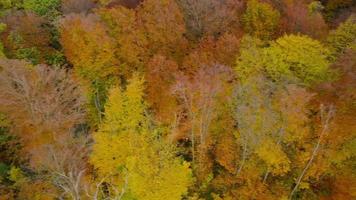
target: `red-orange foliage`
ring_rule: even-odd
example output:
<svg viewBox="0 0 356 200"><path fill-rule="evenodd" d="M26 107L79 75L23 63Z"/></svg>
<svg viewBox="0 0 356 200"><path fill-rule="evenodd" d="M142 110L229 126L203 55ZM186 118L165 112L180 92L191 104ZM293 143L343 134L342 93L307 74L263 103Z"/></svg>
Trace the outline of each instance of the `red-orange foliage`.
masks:
<svg viewBox="0 0 356 200"><path fill-rule="evenodd" d="M178 116L177 100L176 99L171 92L171 88L175 82L175 75L178 71L178 65L173 61L166 59L164 56L156 55L150 61L147 65L146 73L147 87L147 98L148 102L152 107L155 114L157 120L161 122L171 124L173 125L177 123L176 121Z"/></svg>
<svg viewBox="0 0 356 200"><path fill-rule="evenodd" d="M186 74L193 74L201 68L205 66L212 65L216 63L220 63L227 66L233 66L235 62L236 56L237 56L240 43L240 38L232 34L226 33L217 39L212 38L214 37L207 37L202 39L196 48L192 49L192 51L185 57L183 61L182 68Z"/></svg>
<svg viewBox="0 0 356 200"><path fill-rule="evenodd" d="M137 9L137 13L139 22L142 23L147 40L149 44L149 54L152 56L157 53L170 57L177 58L181 56L184 47L185 41L183 35L185 32L185 25L183 15L180 10L177 4L174 0L145 0Z"/></svg>
<svg viewBox="0 0 356 200"><path fill-rule="evenodd" d="M282 18L282 26L281 31L288 33L299 33L308 35L313 38L320 39L325 37L328 31L328 28L320 12L316 11L312 11L308 9L308 5L302 1L296 0L291 1L285 1L285 4L283 8L284 14Z"/></svg>

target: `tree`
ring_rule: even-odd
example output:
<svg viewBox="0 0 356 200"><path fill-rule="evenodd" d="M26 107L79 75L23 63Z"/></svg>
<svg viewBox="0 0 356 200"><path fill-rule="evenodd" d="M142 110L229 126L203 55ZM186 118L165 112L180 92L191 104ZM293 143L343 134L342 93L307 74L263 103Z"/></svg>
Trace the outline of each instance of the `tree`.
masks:
<svg viewBox="0 0 356 200"><path fill-rule="evenodd" d="M6 57L14 59L25 59L32 62L34 64L44 63L46 60L46 56L51 54L55 51L51 44L51 34L49 30L44 25L48 22L43 18L31 13L16 11L5 16L3 20L6 25L6 29L2 33L2 39L5 51Z"/></svg>
<svg viewBox="0 0 356 200"><path fill-rule="evenodd" d="M227 66L232 66L234 63L236 54L238 54L238 48L240 45L240 38L232 34L226 33L217 38L215 38L210 36L202 38L194 49L191 50L188 55L185 56L181 67L185 74L189 74L192 75L198 71L203 67L216 64L216 63L220 63Z"/></svg>
<svg viewBox="0 0 356 200"><path fill-rule="evenodd" d="M203 36L217 36L226 32L230 30L235 31L238 27L239 22L238 21L239 14L242 9L242 1L237 1L225 0L221 1L213 0L203 0L199 1L189 0L177 0L178 4L182 9L184 16L188 33L194 40Z"/></svg>
<svg viewBox="0 0 356 200"><path fill-rule="evenodd" d="M155 55L150 61L147 65L146 73L147 87L147 100L155 115L156 119L160 122L170 125L174 129L180 119L178 119L179 111L176 97L171 93L172 88L175 82L175 76L178 72L178 65L173 61L167 59L163 56Z"/></svg>
<svg viewBox="0 0 356 200"><path fill-rule="evenodd" d="M60 0L22 0L24 1L23 4L24 9L27 10L31 11L41 16L45 16L49 17L53 19L55 16L59 14Z"/></svg>
<svg viewBox="0 0 356 200"><path fill-rule="evenodd" d="M143 79L136 74L131 80L124 91L117 87L111 89L105 113L105 119L98 132L94 133L94 141L93 152L91 156L91 161L98 173L100 178L103 178L110 186L109 196L120 198L122 197L152 200L161 198L170 199L180 199L187 192L187 188L190 184L190 172L189 165L178 158L174 157L171 147L163 141L155 132L149 128L149 122L146 113L146 104L143 99Z"/></svg>
<svg viewBox="0 0 356 200"><path fill-rule="evenodd" d="M335 112L333 106L328 107L326 110L322 104L320 109L321 125L321 131L318 139L317 142L314 147L311 155L301 173L298 177L296 181L295 185L289 196L290 200L292 199L294 194L298 189L307 171L310 167L317 155L319 151L321 144L321 143L325 136L329 133L330 125L330 124Z"/></svg>
<svg viewBox="0 0 356 200"><path fill-rule="evenodd" d="M337 56L344 53L345 52L347 48L351 48L355 49L356 33L356 16L352 15L343 23L339 25L337 29L332 31L329 35L327 39L327 43L331 50L333 55Z"/></svg>
<svg viewBox="0 0 356 200"><path fill-rule="evenodd" d="M142 28L142 24L138 21L136 12L135 10L126 8L122 6L117 6L117 7L101 9L98 12L103 20L108 26L110 35L112 36L115 41L117 46L117 50L116 54L119 58L122 63L125 63L124 74L129 77L134 70L142 70L144 62L147 62L147 58L149 53L146 48L147 46L147 40L145 32Z"/></svg>
<svg viewBox="0 0 356 200"><path fill-rule="evenodd" d="M33 66L23 61L3 59L0 62L1 71L0 76L1 87L0 85L1 106L1 110L6 113L10 120L14 121L17 127L22 128L28 128L38 133L50 131L56 132L59 134L71 129L76 124L81 123L85 115L82 106L84 101L81 95L81 91L76 83L64 69L54 69L48 66L44 65ZM36 136L29 134L21 136L31 140Z"/></svg>
<svg viewBox="0 0 356 200"><path fill-rule="evenodd" d="M319 111L322 117L320 127L311 128L311 124L312 120L309 115L310 103L315 95L310 93L304 88L293 84L273 82L263 77L254 75L242 82L237 88L236 105L236 119L238 131L236 135L237 140L242 152L240 158L239 166L236 170L236 176L244 181L238 183L243 185L238 189L241 196L258 196L266 199L270 198L274 199L273 195L286 198L291 197L297 190L299 186L305 190L311 192L309 184L313 184L311 180L319 178L321 174L326 173L328 159L325 153L328 151L329 145L326 145L327 134L331 129L331 118L333 114L333 109ZM286 185L281 188L276 178L273 179L268 177L279 177L288 182L287 174L294 176L297 183L293 184L294 189L288 194L290 185ZM272 193L270 194L266 191L265 184L267 184ZM282 190L277 194L273 194L274 190ZM257 191L250 191L252 187L256 187Z"/></svg>
<svg viewBox="0 0 356 200"><path fill-rule="evenodd" d="M101 23L96 15L72 14L63 19L60 32L61 32L61 36L60 40L64 50L64 53L69 62L73 65L74 71L84 87L85 87L89 102L90 115L94 125L101 121L103 107L106 97L107 90L113 82L116 82L123 70L120 69L120 64L115 55L116 49L113 39L108 35L106 27Z"/></svg>
<svg viewBox="0 0 356 200"><path fill-rule="evenodd" d="M185 41L183 36L185 32L185 27L184 18L175 0L147 0L142 3L137 9L138 20L143 28L148 41L149 55L153 56L153 55L157 53L168 57L169 58L179 58L183 52Z"/></svg>
<svg viewBox="0 0 356 200"><path fill-rule="evenodd" d="M353 4L354 6L354 2L351 0L330 0L326 2L325 3L325 15L328 21L332 20L334 18L338 15L343 11L348 8L352 7Z"/></svg>
<svg viewBox="0 0 356 200"><path fill-rule="evenodd" d="M119 64L115 57L115 47L113 44L113 40L108 36L106 28L100 22L98 17L94 15L74 14L68 16L62 21L61 28L61 43L63 46L65 54L69 61L73 64L75 71L80 77L86 81L91 81L97 79L97 78L102 79L119 72Z"/></svg>
<svg viewBox="0 0 356 200"><path fill-rule="evenodd" d="M256 74L262 73L267 77L275 81L281 81L288 80L291 82L298 82L308 86L314 85L328 80L332 80L335 76L334 72L330 68L330 61L331 55L329 50L317 40L313 40L307 36L297 35L286 35L270 43L270 46L264 48L264 44L260 40L246 36L243 40L240 51L240 55L237 60L235 69L237 73L242 81L251 76Z"/></svg>
<svg viewBox="0 0 356 200"><path fill-rule="evenodd" d="M271 46L265 49L263 62L266 72L271 79L277 80L283 77L293 78L294 77L298 78L303 84L310 85L332 79L332 74L329 68L331 62L327 59L330 58L330 51L319 42L306 36L296 35L286 35L271 43Z"/></svg>
<svg viewBox="0 0 356 200"><path fill-rule="evenodd" d="M0 63L1 70L0 75L0 101L1 103L0 110L7 114L8 118L14 123L14 131L24 143L24 150L30 157L30 167L40 173L41 170L46 171L52 178L46 181L54 180L59 189L76 196L74 199L78 199L79 188L82 173L86 166L85 158L86 140L82 140L85 136L79 137L80 133L76 132L77 136L74 134L76 126L84 122L85 114L83 108L84 100L79 87L68 72L64 69L55 69L45 65L32 66L32 65L23 61L2 59Z"/></svg>
<svg viewBox="0 0 356 200"><path fill-rule="evenodd" d="M183 111L182 115L187 117L185 122L183 116L181 121L188 127L185 133L191 142L191 156L194 172L198 179L198 184L202 184L208 177L211 171L212 163L207 152L211 149L212 134L211 127L218 114L218 108L221 102L223 102L228 98L231 91L227 83L232 80L230 69L222 65L217 64L209 66L204 66L197 71L192 78L182 74L177 76L175 85L173 88L173 92L178 98Z"/></svg>
<svg viewBox="0 0 356 200"><path fill-rule="evenodd" d="M274 111L271 102L274 86L271 82L267 80L262 76L255 76L250 77L239 86L236 93L236 105L235 118L238 125L238 130L236 137L238 138L242 154L238 169L236 173L240 174L249 157L256 151L260 155L262 159L269 159L261 154L266 150L263 148L271 148L268 143L270 138L278 133L277 115ZM272 168L272 161L264 160L269 163Z"/></svg>
<svg viewBox="0 0 356 200"><path fill-rule="evenodd" d="M269 4L261 2L258 0L249 0L247 3L247 7L242 19L243 26L246 33L250 34L263 40L271 39L274 35L276 29L279 25L279 21L280 15L278 11L272 8Z"/></svg>
<svg viewBox="0 0 356 200"><path fill-rule="evenodd" d="M309 5L302 1L287 1L283 7L283 10L285 14L281 19L282 23L282 28L281 26L282 31L291 34L304 34L309 36L315 39L324 39L327 33L328 29L327 25L324 20L321 12L322 10L322 5L318 1L314 1L311 3Z"/></svg>
<svg viewBox="0 0 356 200"><path fill-rule="evenodd" d="M91 0L62 0L61 3L61 10L63 14L76 13L88 12L91 9L95 7L95 5L93 1Z"/></svg>
<svg viewBox="0 0 356 200"><path fill-rule="evenodd" d="M260 39L247 35L242 38L241 41L239 56L237 57L235 69L236 72L238 77L239 77L240 81L244 81L248 79L250 78L248 77L254 76L262 72L263 70L263 65L261 61L262 61L263 57L263 50L262 50L264 46L262 41Z"/></svg>

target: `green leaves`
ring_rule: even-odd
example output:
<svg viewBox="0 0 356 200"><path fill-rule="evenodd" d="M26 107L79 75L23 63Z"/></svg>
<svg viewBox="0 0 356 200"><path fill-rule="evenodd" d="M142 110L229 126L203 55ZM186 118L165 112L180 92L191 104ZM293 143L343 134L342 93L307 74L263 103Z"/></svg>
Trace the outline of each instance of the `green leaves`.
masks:
<svg viewBox="0 0 356 200"><path fill-rule="evenodd" d="M23 6L25 10L29 10L34 12L39 15L42 16L46 15L47 16L53 16L58 15L58 10L60 6L60 0L24 0Z"/></svg>
<svg viewBox="0 0 356 200"><path fill-rule="evenodd" d="M307 86L311 86L318 83L333 79L333 74L329 67L331 63L330 63L329 59L331 55L330 51L318 41L312 39L307 36L297 35L286 35L272 42L269 47L262 48L261 42L248 36L243 39L242 46L235 70L240 77L241 80L247 79L250 75L258 73L264 73L265 76L275 81L289 80L289 81L297 79L299 83ZM243 45L245 40L248 45Z"/></svg>
<svg viewBox="0 0 356 200"><path fill-rule="evenodd" d="M327 43L331 50L333 55L337 56L343 53L348 48L354 48L355 50L356 36L356 18L355 16L351 16L350 18L343 23L335 30L330 33L327 39Z"/></svg>
<svg viewBox="0 0 356 200"><path fill-rule="evenodd" d="M296 35L286 35L273 42L269 48L265 49L263 62L267 73L273 80L280 80L283 76L290 77L296 77L304 84L308 86L317 83L328 80L330 80L330 71L329 67L331 63L328 60L331 52L319 42L306 36Z"/></svg>

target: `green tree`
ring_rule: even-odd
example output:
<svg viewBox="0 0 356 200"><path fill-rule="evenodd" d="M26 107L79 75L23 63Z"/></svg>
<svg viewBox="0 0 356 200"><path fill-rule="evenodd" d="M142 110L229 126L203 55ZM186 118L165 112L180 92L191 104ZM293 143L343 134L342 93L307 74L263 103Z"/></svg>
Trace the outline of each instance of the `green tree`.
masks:
<svg viewBox="0 0 356 200"><path fill-rule="evenodd" d="M331 72L329 68L331 63L328 59L330 56L330 51L318 41L312 39L307 36L297 35L286 35L271 43L271 46L265 49L264 53L263 64L269 77L275 80L278 80L284 77L291 78L298 78L304 85L310 85L331 79Z"/></svg>
<svg viewBox="0 0 356 200"><path fill-rule="evenodd" d="M344 23L340 24L338 28L330 33L327 39L327 43L331 50L334 56L337 56L343 53L344 53L347 48L351 48L356 49L356 16L352 14Z"/></svg>
<svg viewBox="0 0 356 200"><path fill-rule="evenodd" d="M0 42L0 58L4 58L5 57L4 50L4 46L2 42ZM0 33L4 32L7 26L5 25L7 24L1 23L0 24Z"/></svg>
<svg viewBox="0 0 356 200"><path fill-rule="evenodd" d="M61 4L60 0L24 0L23 5L24 9L27 10L31 11L41 16L55 17L55 16L59 14L60 2Z"/></svg>
<svg viewBox="0 0 356 200"><path fill-rule="evenodd" d="M255 75L256 73L260 73L263 68L262 62L261 61L263 57L262 50L263 46L263 42L257 38L247 35L242 38L240 48L240 54L238 58L237 57L236 65L235 69L237 73L237 75L241 81L245 81L247 79L252 75Z"/></svg>

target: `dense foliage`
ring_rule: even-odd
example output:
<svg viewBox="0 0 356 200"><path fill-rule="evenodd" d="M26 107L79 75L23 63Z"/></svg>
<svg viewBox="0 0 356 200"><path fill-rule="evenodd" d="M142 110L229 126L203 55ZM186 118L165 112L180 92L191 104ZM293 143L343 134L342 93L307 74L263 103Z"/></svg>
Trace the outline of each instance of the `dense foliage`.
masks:
<svg viewBox="0 0 356 200"><path fill-rule="evenodd" d="M87 0L0 0L0 200L265 200L347 200L356 199L356 32L355 1L348 0Z"/></svg>

